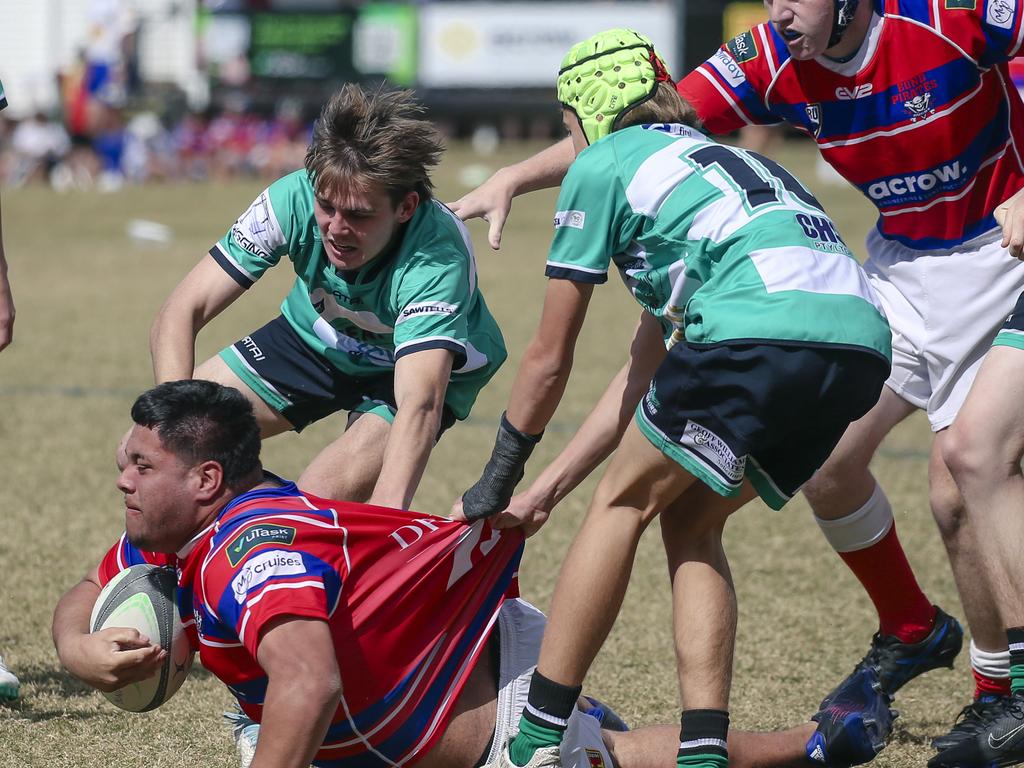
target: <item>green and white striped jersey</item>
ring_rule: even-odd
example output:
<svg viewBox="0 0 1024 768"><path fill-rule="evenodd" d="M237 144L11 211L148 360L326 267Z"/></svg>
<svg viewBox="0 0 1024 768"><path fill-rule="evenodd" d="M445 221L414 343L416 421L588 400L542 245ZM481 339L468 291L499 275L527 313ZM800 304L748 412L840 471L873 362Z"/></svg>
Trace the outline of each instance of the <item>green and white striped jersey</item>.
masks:
<svg viewBox="0 0 1024 768"><path fill-rule="evenodd" d="M2 82L0 82L0 111L7 107L8 104Z"/></svg>
<svg viewBox="0 0 1024 768"><path fill-rule="evenodd" d="M613 133L584 150L573 163L562 185L554 222L555 233L546 268L548 277L603 284L612 261L637 301L662 322L668 344L683 340L696 346L732 342L821 344L867 349L891 360L891 336L884 315L868 279L813 196L789 173L773 161L750 152L718 144L696 130L680 125L633 126Z"/></svg>
<svg viewBox="0 0 1024 768"><path fill-rule="evenodd" d="M289 258L298 277L281 306L281 312L304 342L344 373L357 376L378 375L392 370L398 357L431 348L448 348L455 354L454 369L445 400L458 418L466 418L479 390L494 374L507 356L502 335L478 288L475 262L469 234L455 215L436 200L419 204L399 243L358 270L338 272L326 257L314 217L314 193L306 171L301 169L278 180L265 190L209 253L237 283L248 288L283 257Z"/></svg>

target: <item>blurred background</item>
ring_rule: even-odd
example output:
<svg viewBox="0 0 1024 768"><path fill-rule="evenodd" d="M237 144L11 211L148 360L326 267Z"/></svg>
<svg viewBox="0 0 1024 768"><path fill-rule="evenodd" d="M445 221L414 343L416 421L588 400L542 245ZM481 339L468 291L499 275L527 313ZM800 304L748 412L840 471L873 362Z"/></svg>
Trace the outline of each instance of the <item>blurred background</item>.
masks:
<svg viewBox="0 0 1024 768"><path fill-rule="evenodd" d="M272 179L301 165L311 122L327 95L343 82L413 88L451 138L470 138L484 154L501 140L546 139L561 133L552 84L561 56L575 42L607 27L630 26L649 34L677 77L706 59L722 41L761 21L765 13L761 2L714 0L631 0L595 2L477 2L462 0L420 0L416 2L360 2L352 0L7 0L0 32L0 75L10 107L0 114L0 182L11 187L39 181L60 190L91 188L109 191L127 183L257 177Z"/></svg>

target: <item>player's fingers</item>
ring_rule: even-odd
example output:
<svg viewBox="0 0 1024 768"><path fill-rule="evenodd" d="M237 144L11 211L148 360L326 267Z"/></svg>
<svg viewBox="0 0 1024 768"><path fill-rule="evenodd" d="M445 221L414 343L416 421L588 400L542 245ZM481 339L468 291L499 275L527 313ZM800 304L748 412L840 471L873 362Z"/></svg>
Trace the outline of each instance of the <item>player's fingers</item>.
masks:
<svg viewBox="0 0 1024 768"><path fill-rule="evenodd" d="M106 641L111 643L122 649L152 647L151 639L134 628L118 627L105 628L98 633Z"/></svg>
<svg viewBox="0 0 1024 768"><path fill-rule="evenodd" d="M453 202L446 203L446 207L458 216L462 221L469 217L463 213L466 207L465 200L465 196Z"/></svg>
<svg viewBox="0 0 1024 768"><path fill-rule="evenodd" d="M150 666L159 665L168 653L160 645L151 645L146 647L122 649L115 654L115 668L122 669L129 669L139 665L145 665Z"/></svg>
<svg viewBox="0 0 1024 768"><path fill-rule="evenodd" d="M495 211L484 217L489 221L488 242L493 250L500 250L501 238L503 229L507 216L504 212Z"/></svg>
<svg viewBox="0 0 1024 768"><path fill-rule="evenodd" d="M463 508L463 503L460 497L452 506L451 510L449 515L451 519L463 522L468 522L465 516Z"/></svg>

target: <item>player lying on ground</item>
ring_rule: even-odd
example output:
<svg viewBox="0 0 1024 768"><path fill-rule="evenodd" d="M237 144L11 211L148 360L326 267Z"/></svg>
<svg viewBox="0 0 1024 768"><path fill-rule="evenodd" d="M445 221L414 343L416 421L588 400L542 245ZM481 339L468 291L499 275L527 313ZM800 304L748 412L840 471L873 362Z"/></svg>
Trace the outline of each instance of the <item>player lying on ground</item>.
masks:
<svg viewBox="0 0 1024 768"><path fill-rule="evenodd" d="M316 123L304 168L271 184L173 291L154 322L150 339L156 382L193 377L213 380L238 388L253 402L263 437L304 426L338 411L348 411L347 430L315 458L300 478L302 487L322 495L408 508L436 438L456 421L467 417L477 394L506 358L502 335L478 290L471 241L461 222L433 198L429 172L442 155L442 139L407 93L366 92L349 84L331 98ZM285 257L298 275L276 318L193 370L195 337L201 329Z"/></svg>
<svg viewBox="0 0 1024 768"><path fill-rule="evenodd" d="M129 630L108 629L89 635L89 616L102 585L123 568L145 561L179 568L179 613L204 666L229 687L244 712L262 724L253 766L391 766L408 762L427 767L470 768L494 760L504 740L517 729L544 624L543 615L512 595L523 541L520 531L495 531L484 521L468 525L443 518L314 497L263 470L259 461L259 432L248 401L235 390L202 380L165 383L141 395L132 408L133 428L127 444L128 461L117 482L125 500L125 534L86 578L63 595L55 611L53 636L61 661L71 673L98 689L112 690L151 674L164 652ZM561 764L569 768L643 768L665 763L676 750L676 727L652 727L626 733L607 732L573 703ZM888 734L891 721L885 698L867 680L862 696L839 703L817 727L822 753L835 765L850 764ZM806 762L804 745L816 727L810 723L781 733L732 733L735 766L797 766Z"/></svg>
<svg viewBox="0 0 1024 768"><path fill-rule="evenodd" d="M928 472L930 505L948 554L972 636L970 649L976 696L951 731L932 740L937 750L1024 723L1024 701L1012 705L1007 628L1024 625L1017 563L1024 538L1023 426L1020 416L1016 352L1024 331L1024 266L1016 261L1024 249L1024 168L1020 144L1024 129L1024 107L1009 81L1007 60L1022 53L1024 4L992 0L929 3L879 0L765 0L771 20L733 38L677 85L710 133L727 133L746 125L785 122L814 138L823 158L877 207L880 216L867 237L865 266L893 330L894 366L878 404L848 431L829 460L804 490L826 537L864 586L879 612L879 630L863 663L880 667L884 688L893 693L919 672L951 663L960 646L960 632L951 618L933 608L917 584L897 538L890 503L869 470L869 462L888 432L917 408L926 412L935 435ZM503 170L451 207L464 218L482 215L490 221L489 242L497 248L513 195L559 183L574 155L566 140L535 157ZM1005 751L1024 761L1024 732ZM977 387L972 384L985 359L987 372Z"/></svg>
<svg viewBox="0 0 1024 768"><path fill-rule="evenodd" d="M694 113L678 94L649 40L633 31L617 29L597 35L571 48L558 75L558 96L576 155L562 185L546 272L549 278L540 324L522 360L491 459L478 482L463 496L461 512L467 520L498 513L502 524L542 525L554 506L618 446L559 574L545 638L521 731L498 762L500 766L556 766L563 725L585 676L619 613L640 535L655 518L659 519L672 577L675 634L683 708L678 766L724 766L736 619L735 593L721 538L728 516L758 494L771 508L781 509L826 459L846 428L874 405L890 368L890 331L866 277L816 199L785 169L766 158L715 143L689 125ZM624 366L563 452L521 496L509 502L529 450L552 417L569 379L574 347L595 285L605 283L612 262L643 311Z"/></svg>

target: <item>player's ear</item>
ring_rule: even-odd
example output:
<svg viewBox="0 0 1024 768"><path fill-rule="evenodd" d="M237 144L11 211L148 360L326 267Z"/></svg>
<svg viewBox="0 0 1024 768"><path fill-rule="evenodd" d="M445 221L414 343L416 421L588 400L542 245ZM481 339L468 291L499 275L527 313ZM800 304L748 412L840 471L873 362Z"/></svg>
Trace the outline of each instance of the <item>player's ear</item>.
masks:
<svg viewBox="0 0 1024 768"><path fill-rule="evenodd" d="M193 474L196 485L196 491L197 499L204 502L212 500L224 490L224 469L217 461L209 460L200 463L193 467Z"/></svg>
<svg viewBox="0 0 1024 768"><path fill-rule="evenodd" d="M417 191L409 191L399 203L396 209L396 215L399 223L404 223L411 219L420 201L420 197Z"/></svg>

